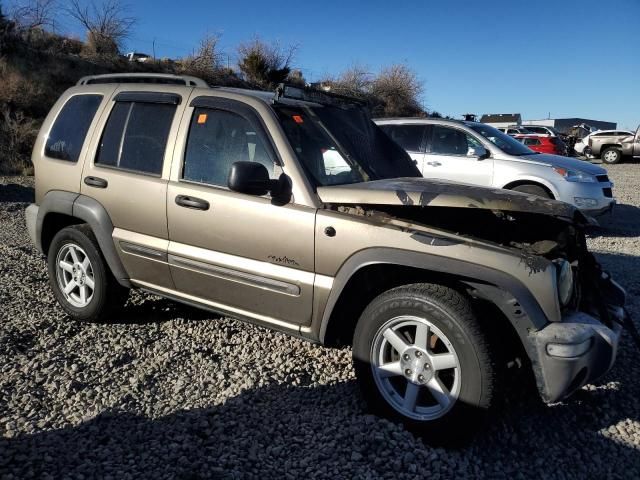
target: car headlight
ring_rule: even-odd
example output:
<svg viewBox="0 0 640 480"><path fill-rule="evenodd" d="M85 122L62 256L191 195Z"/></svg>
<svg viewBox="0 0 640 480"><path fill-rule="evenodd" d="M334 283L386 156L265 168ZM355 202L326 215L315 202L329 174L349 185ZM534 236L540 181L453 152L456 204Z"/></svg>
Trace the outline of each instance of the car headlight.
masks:
<svg viewBox="0 0 640 480"><path fill-rule="evenodd" d="M571 182L592 183L598 182L594 175L583 172L575 170L572 170L561 167L554 166L553 170L560 175L566 180Z"/></svg>
<svg viewBox="0 0 640 480"><path fill-rule="evenodd" d="M574 289L574 278L571 265L567 260L559 259L554 261L557 272L557 286L559 302L563 307L569 304L572 298Z"/></svg>

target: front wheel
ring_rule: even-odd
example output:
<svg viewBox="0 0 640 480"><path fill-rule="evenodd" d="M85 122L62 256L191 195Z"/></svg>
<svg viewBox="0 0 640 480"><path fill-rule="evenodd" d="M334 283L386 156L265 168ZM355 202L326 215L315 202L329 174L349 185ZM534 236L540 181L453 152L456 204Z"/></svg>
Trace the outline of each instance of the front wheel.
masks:
<svg viewBox="0 0 640 480"><path fill-rule="evenodd" d="M415 284L396 288L382 294L372 301L358 321L353 340L353 358L358 381L365 400L373 412L404 424L410 429L423 434L429 443L441 445L456 445L466 442L482 424L491 403L495 386L494 364L485 336L464 296L451 288L434 284Z"/></svg>
<svg viewBox="0 0 640 480"><path fill-rule="evenodd" d="M553 199L553 196L546 190L542 187L538 185L530 184L522 184L511 189L515 191L544 198L548 198Z"/></svg>
<svg viewBox="0 0 640 480"><path fill-rule="evenodd" d="M603 163L610 164L616 164L620 162L622 158L622 154L621 151L615 148L608 148L602 152L601 156Z"/></svg>

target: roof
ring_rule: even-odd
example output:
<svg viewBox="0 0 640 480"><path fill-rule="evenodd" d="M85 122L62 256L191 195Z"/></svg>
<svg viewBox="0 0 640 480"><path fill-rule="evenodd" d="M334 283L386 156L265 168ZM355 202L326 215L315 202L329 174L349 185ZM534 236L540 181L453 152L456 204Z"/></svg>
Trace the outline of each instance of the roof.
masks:
<svg viewBox="0 0 640 480"><path fill-rule="evenodd" d="M500 122L500 123L507 122L512 122L519 123L521 120L521 113L514 113L512 114L483 114L479 122L483 123Z"/></svg>

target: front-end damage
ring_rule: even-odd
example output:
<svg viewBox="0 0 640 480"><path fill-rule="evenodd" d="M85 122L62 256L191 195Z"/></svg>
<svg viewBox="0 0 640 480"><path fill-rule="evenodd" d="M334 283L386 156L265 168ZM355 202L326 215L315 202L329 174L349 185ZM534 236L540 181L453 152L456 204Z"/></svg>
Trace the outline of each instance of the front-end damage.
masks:
<svg viewBox="0 0 640 480"><path fill-rule="evenodd" d="M552 263L558 271L557 285L549 287L559 291L569 281L571 288L566 298L558 299L561 315L556 319L547 319L540 328L527 328L526 333L518 332L533 369L541 396L547 402L559 401L588 382L597 379L609 370L615 360L624 314L625 292L602 269L587 248L584 230L590 221L573 207L563 203L515 193L468 186L452 186L443 182L433 183L413 179L405 181L367 182L384 188L381 193L375 185L357 184L350 193L350 187L326 187L319 193L327 208L347 214L368 217L374 221L405 230L415 241L432 246L445 246L463 243L487 245L487 255L491 255L491 248L507 249L516 253L531 275L547 268ZM493 302L507 315L515 328L527 313L509 293L486 285L468 283L480 296ZM561 278L562 266L570 274L571 278Z"/></svg>

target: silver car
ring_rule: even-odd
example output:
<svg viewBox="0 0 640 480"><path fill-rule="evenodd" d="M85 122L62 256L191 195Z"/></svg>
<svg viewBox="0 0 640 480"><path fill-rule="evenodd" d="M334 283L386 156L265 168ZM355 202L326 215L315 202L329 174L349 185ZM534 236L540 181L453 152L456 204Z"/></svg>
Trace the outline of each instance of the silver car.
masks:
<svg viewBox="0 0 640 480"><path fill-rule="evenodd" d="M375 121L386 133L409 153L418 166L424 177L497 188L509 189L563 201L572 204L590 216L597 216L611 210L615 203L612 190L613 185L609 180L606 170L599 166L572 158L535 152L518 141L495 128L478 122L432 119L399 118L395 119L380 119Z"/></svg>

